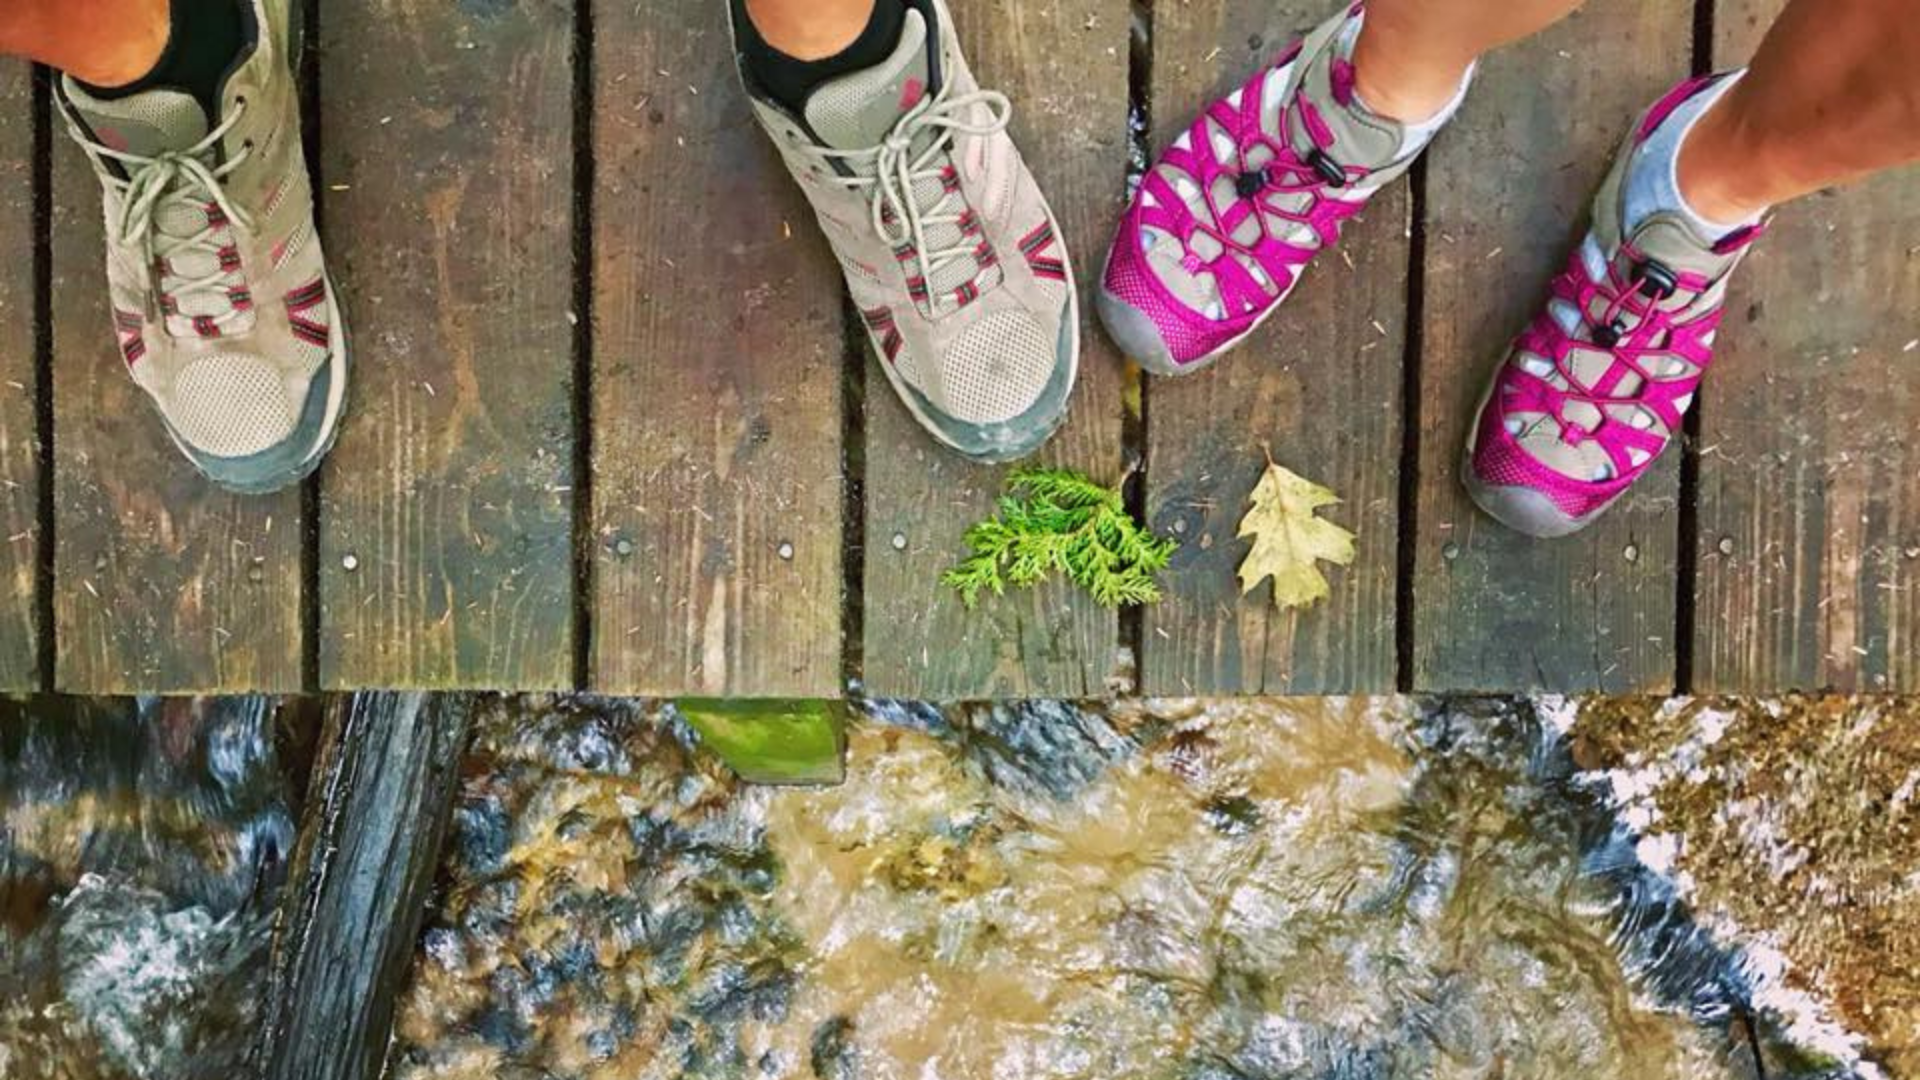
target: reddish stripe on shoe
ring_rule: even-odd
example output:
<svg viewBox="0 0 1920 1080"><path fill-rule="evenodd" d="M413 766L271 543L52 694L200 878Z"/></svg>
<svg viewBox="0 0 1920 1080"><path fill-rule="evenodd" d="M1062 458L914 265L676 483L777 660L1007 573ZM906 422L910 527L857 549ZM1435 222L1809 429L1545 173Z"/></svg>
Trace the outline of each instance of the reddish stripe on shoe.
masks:
<svg viewBox="0 0 1920 1080"><path fill-rule="evenodd" d="M1048 258L1030 258L1029 263L1034 273L1037 277L1060 281L1065 281L1067 276L1065 264L1059 260Z"/></svg>
<svg viewBox="0 0 1920 1080"><path fill-rule="evenodd" d="M324 279L317 279L286 294L285 301L289 313L296 313L310 309L323 302L326 297L326 289Z"/></svg>
<svg viewBox="0 0 1920 1080"><path fill-rule="evenodd" d="M326 348L330 343L328 328L296 315L289 318L289 328L295 336L306 343Z"/></svg>
<svg viewBox="0 0 1920 1080"><path fill-rule="evenodd" d="M1050 222L1044 222L1020 241L1020 247L1029 265L1036 277L1063 282L1066 278L1066 267L1063 260L1043 254L1053 247L1057 239Z"/></svg>
<svg viewBox="0 0 1920 1080"><path fill-rule="evenodd" d="M1031 256L1051 246L1055 239L1051 223L1043 221L1040 225L1031 231L1019 241L1019 247L1024 254Z"/></svg>

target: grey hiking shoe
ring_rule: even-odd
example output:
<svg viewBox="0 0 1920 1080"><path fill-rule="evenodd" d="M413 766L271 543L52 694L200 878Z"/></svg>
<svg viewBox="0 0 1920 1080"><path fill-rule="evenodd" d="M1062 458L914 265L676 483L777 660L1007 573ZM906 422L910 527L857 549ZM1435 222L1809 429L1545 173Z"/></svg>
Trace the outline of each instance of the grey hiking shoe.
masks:
<svg viewBox="0 0 1920 1080"><path fill-rule="evenodd" d="M61 80L59 100L73 138L86 150L105 190L108 277L115 332L133 379L153 398L172 438L197 469L223 488L259 494L292 485L315 469L333 441L343 410L348 364L345 334L314 229L311 189L300 139L291 0L252 0L243 11L249 25L249 49L221 87L219 115L209 118L189 94L160 88L117 99L96 98L70 77Z"/></svg>
<svg viewBox="0 0 1920 1080"><path fill-rule="evenodd" d="M809 199L837 256L884 373L914 416L937 440L972 458L991 462L1017 459L1037 449L1064 419L1077 368L1079 333L1073 276L1055 220L1005 129L1011 108L1003 95L978 88L961 53L944 0L911 0L899 46L884 64L830 81L814 91L800 117L757 92L742 67L755 112Z"/></svg>

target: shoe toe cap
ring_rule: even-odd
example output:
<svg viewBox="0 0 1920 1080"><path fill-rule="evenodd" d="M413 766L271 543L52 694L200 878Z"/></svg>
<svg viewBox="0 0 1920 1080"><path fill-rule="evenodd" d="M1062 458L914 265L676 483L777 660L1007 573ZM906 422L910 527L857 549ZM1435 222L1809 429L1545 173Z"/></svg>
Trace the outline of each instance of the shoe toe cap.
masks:
<svg viewBox="0 0 1920 1080"><path fill-rule="evenodd" d="M1470 466L1465 473L1469 495L1479 508L1500 523L1527 536L1544 539L1569 535L1584 527L1585 521L1568 515L1547 495L1532 488L1515 485L1496 485L1482 482Z"/></svg>
<svg viewBox="0 0 1920 1080"><path fill-rule="evenodd" d="M1176 294L1154 268L1154 262L1131 238L1133 227L1126 225L1112 248L1094 304L1106 331L1122 352L1153 374L1171 376L1187 374L1206 368L1222 346L1251 322L1242 319L1231 324L1211 322L1188 305L1191 301Z"/></svg>
<svg viewBox="0 0 1920 1080"><path fill-rule="evenodd" d="M284 374L268 360L243 353L223 353L194 358L178 370L161 400L169 422L182 442L200 453L216 457L246 457L263 452L291 436L300 420L302 388L290 387Z"/></svg>
<svg viewBox="0 0 1920 1080"><path fill-rule="evenodd" d="M302 387L295 386L270 364L254 358L246 365L227 365L213 373L196 373L197 364L184 369L163 409L163 416L180 448L203 475L225 489L248 494L268 493L292 485L313 471L330 445L338 424L340 395L335 392L335 379L344 379L344 364L324 363ZM238 377L216 378L215 373Z"/></svg>
<svg viewBox="0 0 1920 1080"><path fill-rule="evenodd" d="M1484 411L1461 467L1462 480L1472 500L1491 517L1516 531L1538 538L1555 538L1577 532L1600 515L1624 487L1603 488L1566 478L1532 457L1505 433L1491 405Z"/></svg>
<svg viewBox="0 0 1920 1080"><path fill-rule="evenodd" d="M942 369L948 414L961 422L979 425L1002 424L1024 415L1042 397L1060 361L1056 336L1049 333L1038 318L1023 310L1010 308L985 314L965 327L949 345Z"/></svg>
<svg viewBox="0 0 1920 1080"><path fill-rule="evenodd" d="M1024 457L1041 447L1065 418L1077 372L1078 335L1076 321L1069 312L1054 329L1027 312L1003 311L984 318L958 335L943 360L946 402L938 406L910 384L901 386L924 423L943 442L965 456L985 462L1005 462Z"/></svg>
<svg viewBox="0 0 1920 1080"><path fill-rule="evenodd" d="M1095 305L1104 329L1120 351L1150 372L1160 375L1175 375L1184 373L1155 321L1145 312L1103 288L1097 293Z"/></svg>

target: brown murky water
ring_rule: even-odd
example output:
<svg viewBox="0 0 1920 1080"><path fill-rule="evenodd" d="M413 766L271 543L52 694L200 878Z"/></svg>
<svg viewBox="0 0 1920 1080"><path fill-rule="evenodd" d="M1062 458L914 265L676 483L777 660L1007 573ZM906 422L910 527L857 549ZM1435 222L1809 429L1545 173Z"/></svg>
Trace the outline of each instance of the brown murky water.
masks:
<svg viewBox="0 0 1920 1080"><path fill-rule="evenodd" d="M400 1078L810 1076L839 1078L1686 1077L1728 1076L1730 1001L1717 984L1719 956L1660 911L1636 911L1625 868L1604 861L1606 826L1547 760L1553 735L1524 713L1444 714L1403 702L1132 706L1104 716L1062 707L953 713L883 707L853 735L848 783L828 790L745 790L686 751L678 728L631 706L576 705L484 722L460 805L444 886L401 1017L391 1071Z"/></svg>

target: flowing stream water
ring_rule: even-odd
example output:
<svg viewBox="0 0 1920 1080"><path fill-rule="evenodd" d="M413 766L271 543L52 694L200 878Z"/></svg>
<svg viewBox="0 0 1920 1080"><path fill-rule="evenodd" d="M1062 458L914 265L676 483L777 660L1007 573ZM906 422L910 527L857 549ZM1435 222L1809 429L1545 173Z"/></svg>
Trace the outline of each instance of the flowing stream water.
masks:
<svg viewBox="0 0 1920 1080"><path fill-rule="evenodd" d="M848 782L828 789L747 789L689 750L690 734L672 715L629 704L575 701L482 718L458 803L441 888L399 1017L389 1072L402 1080L703 1077L1316 1080L1387 1078L1704 1078L1752 1075L1738 1019L1746 997L1737 966L1687 921L1667 886L1640 867L1609 815L1577 785L1559 737L1526 707L1344 702L1125 705L1102 713L1055 705L944 710L881 703L852 733Z"/></svg>
<svg viewBox="0 0 1920 1080"><path fill-rule="evenodd" d="M873 703L851 728L847 781L832 788L749 788L717 762L670 705L568 697L482 699L418 952L400 997L385 1074L398 1080L624 1080L779 1077L831 1080L1386 1080L1760 1079L1753 1054L1755 985L1743 962L1700 928L1603 800L1607 783L1576 773L1563 732L1528 702L1379 700L949 707ZM239 1080L256 1075L274 918L295 836L313 725L272 700L0 704L0 1076L10 1080ZM1812 1061L1795 1078L1851 1076L1850 1065Z"/></svg>
<svg viewBox="0 0 1920 1080"><path fill-rule="evenodd" d="M278 894L294 839L301 779L284 763L275 702L261 698L155 701L73 701L0 704L0 1076L12 1080L86 1080L123 1077L238 1080L248 1076Z"/></svg>

